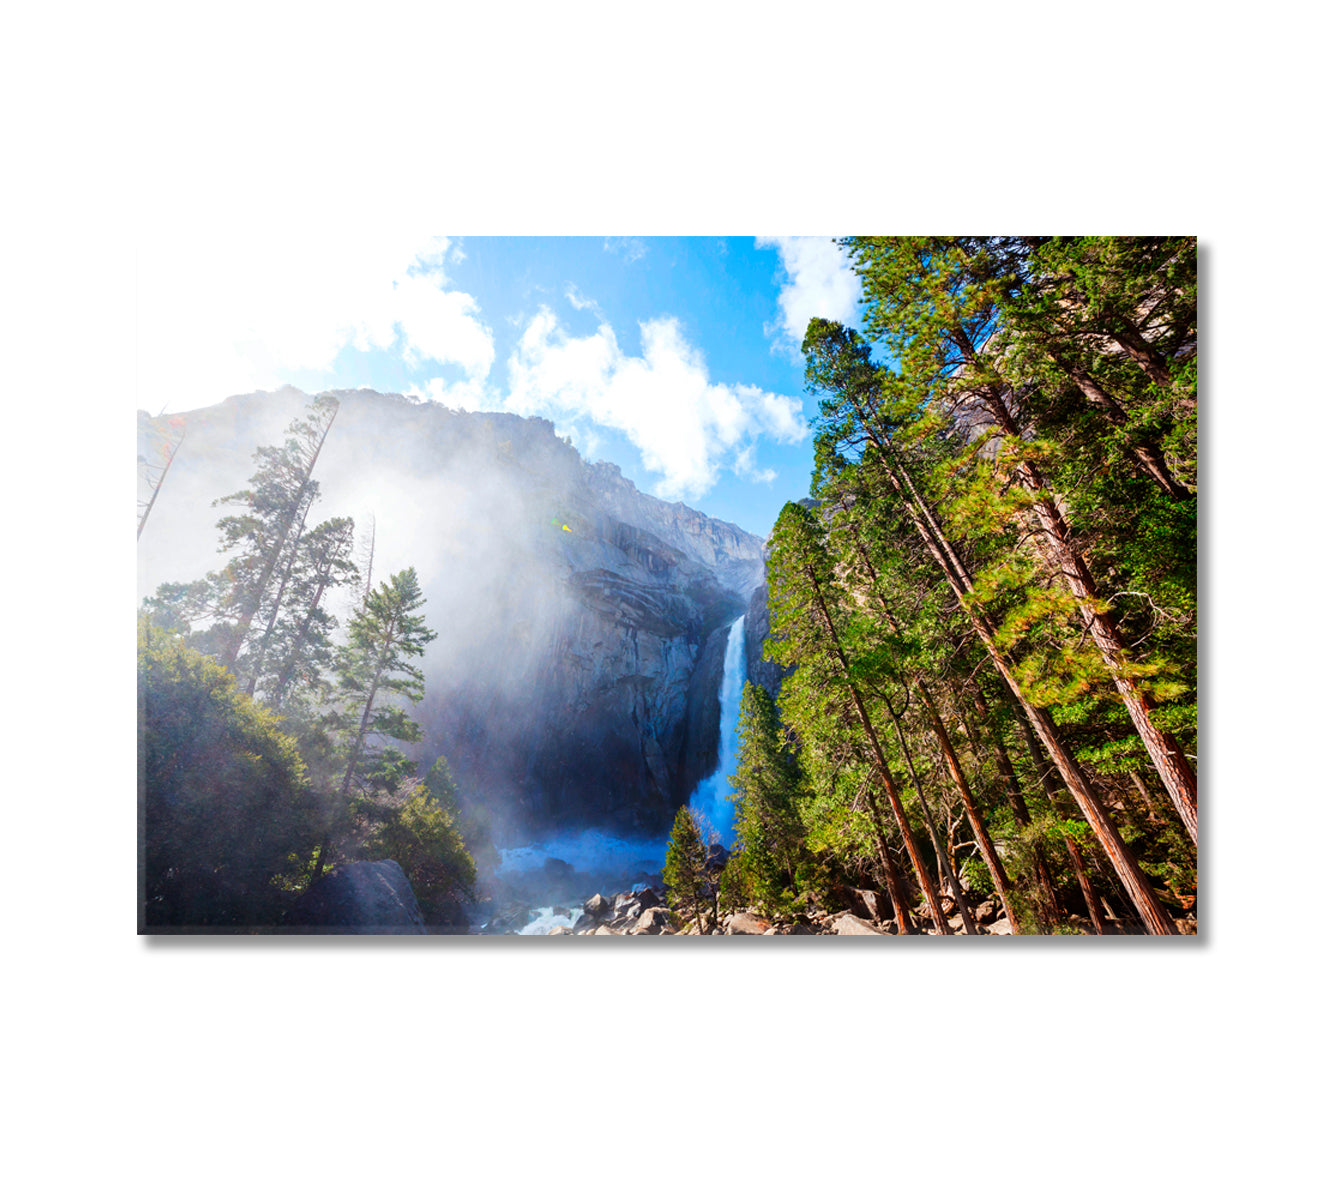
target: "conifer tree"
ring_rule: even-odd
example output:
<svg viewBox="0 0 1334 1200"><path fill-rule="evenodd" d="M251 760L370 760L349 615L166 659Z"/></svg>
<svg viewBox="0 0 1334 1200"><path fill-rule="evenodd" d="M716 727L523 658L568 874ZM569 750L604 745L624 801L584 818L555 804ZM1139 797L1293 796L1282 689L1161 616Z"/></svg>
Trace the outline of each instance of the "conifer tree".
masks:
<svg viewBox="0 0 1334 1200"><path fill-rule="evenodd" d="M708 853L697 817L685 805L678 810L674 820L667 847L663 875L670 905L688 916L693 915L700 934L705 934L703 915L705 903L709 900L711 891L707 865ZM715 896L713 917L717 918Z"/></svg>
<svg viewBox="0 0 1334 1200"><path fill-rule="evenodd" d="M994 244L976 239L920 238L856 238L846 241L863 280L869 332L883 339L900 362L899 383L918 407L950 408L1001 439L1001 450L1026 503L1026 514L1042 541L1050 565L1073 601L1116 691L1191 836L1195 837L1196 785L1194 769L1176 739L1152 720L1156 701L1136 680L1145 668L1131 657L1086 559L1052 491L1043 462L1044 448L1026 438L1017 400L1028 380L1008 378L1002 338L995 337L1002 316L998 303L1008 279L1006 255Z"/></svg>
<svg viewBox="0 0 1334 1200"><path fill-rule="evenodd" d="M785 683L782 695L789 697L803 684L802 675L818 675L817 691L828 699L836 697L849 705L854 725L860 728L912 866L913 872L939 934L950 933L939 896L913 832L879 734L868 707L868 694L859 681L860 667L855 669L835 618L836 572L822 540L817 520L805 507L789 503L783 509L772 533L769 572L772 645L782 665L797 666L797 673ZM904 911L878 805L868 794L882 865L893 898L900 931L906 931L909 919Z"/></svg>
<svg viewBox="0 0 1334 1200"><path fill-rule="evenodd" d="M425 693L425 676L415 662L436 636L419 611L426 603L413 567L395 574L370 593L349 624L348 640L339 657L338 701L348 720L344 752L346 764L339 794L344 799L350 797L355 781L372 770L383 755L369 748L369 742L417 742L422 731L401 706L389 701L393 696L420 703Z"/></svg>
<svg viewBox="0 0 1334 1200"><path fill-rule="evenodd" d="M314 468L339 408L336 398L328 396L312 400L309 413L290 424L287 438L281 446L259 448L254 455L258 467L249 488L214 502L241 507L241 513L220 519L221 551L237 551L225 569L209 577L215 585L214 615L228 623L220 662L232 670L247 650L254 659L256 647L249 644L252 624L266 604L276 615L306 517L320 490L313 478ZM262 660L243 663L247 677L254 678L263 667Z"/></svg>
<svg viewBox="0 0 1334 1200"><path fill-rule="evenodd" d="M930 465L921 458L937 444L942 427L939 406L932 408L935 384L950 377L899 329L897 348L906 358L917 352L917 379L908 386L871 362L869 349L856 334L831 322L813 321L804 346L808 360L808 377L821 392L822 431L825 461L850 463L862 492L895 499L962 605L980 641L1040 735L1151 932L1175 932L1143 874L1072 755L1064 747L1049 716L1030 701L1006 656L994 623L976 596L972 572L913 476ZM921 336L929 342L932 335L922 308L916 315Z"/></svg>
<svg viewBox="0 0 1334 1200"><path fill-rule="evenodd" d="M772 912L795 900L806 857L804 831L797 800L803 785L800 765L786 742L777 706L767 692L748 681L744 685L738 722L737 770L730 778L736 814L736 839L728 868L743 897Z"/></svg>

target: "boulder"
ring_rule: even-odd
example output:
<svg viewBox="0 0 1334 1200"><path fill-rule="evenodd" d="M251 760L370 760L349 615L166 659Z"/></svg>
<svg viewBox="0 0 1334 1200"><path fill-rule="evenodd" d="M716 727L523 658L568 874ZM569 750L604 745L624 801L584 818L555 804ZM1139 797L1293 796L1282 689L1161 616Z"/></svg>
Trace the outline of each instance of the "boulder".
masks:
<svg viewBox="0 0 1334 1200"><path fill-rule="evenodd" d="M320 931L363 934L389 933L425 934L425 922L410 884L398 863L391 859L377 862L355 862L334 868L310 887L294 907L292 924Z"/></svg>
<svg viewBox="0 0 1334 1200"><path fill-rule="evenodd" d="M585 914L596 919L605 919L612 909L612 901L598 893L584 902L583 909Z"/></svg>
<svg viewBox="0 0 1334 1200"><path fill-rule="evenodd" d="M979 924L989 922L1001 914L1002 910L996 898L989 897L975 906L973 910L974 918Z"/></svg>
<svg viewBox="0 0 1334 1200"><path fill-rule="evenodd" d="M879 921L887 919L890 914L889 907L877 892L869 889L851 889L854 898L851 907L855 914L872 921Z"/></svg>
<svg viewBox="0 0 1334 1200"><path fill-rule="evenodd" d="M516 902L507 906L489 920L481 931L486 934L494 934L516 932L528 924L533 910L524 902Z"/></svg>
<svg viewBox="0 0 1334 1200"><path fill-rule="evenodd" d="M1008 918L1003 918L985 927L985 932L989 934L1000 935L1012 935L1014 931Z"/></svg>
<svg viewBox="0 0 1334 1200"><path fill-rule="evenodd" d="M731 914L724 923L725 932L730 935L763 935L769 928L769 923L751 913L743 911Z"/></svg>
<svg viewBox="0 0 1334 1200"><path fill-rule="evenodd" d="M670 910L664 907L653 907L645 910L639 917L629 932L636 935L650 934L654 935L672 932L672 920Z"/></svg>
<svg viewBox="0 0 1334 1200"><path fill-rule="evenodd" d="M832 933L840 935L870 935L885 936L883 932L850 912L844 912L836 916L833 922Z"/></svg>

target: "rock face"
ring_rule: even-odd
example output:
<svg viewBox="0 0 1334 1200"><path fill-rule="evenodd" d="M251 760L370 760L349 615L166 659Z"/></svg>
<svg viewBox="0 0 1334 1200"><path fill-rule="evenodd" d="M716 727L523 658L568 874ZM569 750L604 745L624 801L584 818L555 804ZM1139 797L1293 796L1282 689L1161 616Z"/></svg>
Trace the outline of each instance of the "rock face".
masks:
<svg viewBox="0 0 1334 1200"><path fill-rule="evenodd" d="M762 688L775 698L788 671L777 664L763 659L763 645L770 631L767 584L762 584L754 589L748 602L745 630L745 648L747 668L747 679Z"/></svg>
<svg viewBox="0 0 1334 1200"><path fill-rule="evenodd" d="M485 804L498 839L591 825L628 833L664 833L673 813L717 763L717 696L728 624L745 610L763 576L762 542L735 526L642 494L610 464L588 465L548 421L498 413L466 413L370 392L338 392L341 406L314 473L322 492L311 521L349 514L364 535L375 517L374 579L414 565L426 596L425 618L438 635L424 661L428 696L413 714L426 732L414 758L448 757L463 794ZM140 595L166 581L195 579L219 567L213 500L247 486L255 447L275 444L307 399L294 389L241 397L185 415L187 432L140 542Z"/></svg>
<svg viewBox="0 0 1334 1200"><path fill-rule="evenodd" d="M331 932L365 934L388 933L425 934L425 924L414 893L400 865L390 859L377 862L356 862L334 868L305 892L292 916L292 924Z"/></svg>

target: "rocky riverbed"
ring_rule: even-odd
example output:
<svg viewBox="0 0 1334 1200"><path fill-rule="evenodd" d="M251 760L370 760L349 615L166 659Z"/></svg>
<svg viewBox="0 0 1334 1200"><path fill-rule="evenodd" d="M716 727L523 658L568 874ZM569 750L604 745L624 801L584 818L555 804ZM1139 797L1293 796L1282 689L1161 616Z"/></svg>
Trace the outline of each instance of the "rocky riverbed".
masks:
<svg viewBox="0 0 1334 1200"><path fill-rule="evenodd" d="M716 922L712 912L686 917L668 907L661 879L610 895L594 894L580 905L533 907L520 902L506 907L475 931L484 934L520 933L552 936L750 936L893 935L894 927L886 897L867 889L844 888L836 897L848 906L832 911L814 907L787 919L776 919L748 910L720 914ZM1008 936L1013 931L994 900L985 900L970 907L980 933ZM935 934L925 911L916 915L922 932ZM948 920L953 931L962 932L962 918L953 912Z"/></svg>

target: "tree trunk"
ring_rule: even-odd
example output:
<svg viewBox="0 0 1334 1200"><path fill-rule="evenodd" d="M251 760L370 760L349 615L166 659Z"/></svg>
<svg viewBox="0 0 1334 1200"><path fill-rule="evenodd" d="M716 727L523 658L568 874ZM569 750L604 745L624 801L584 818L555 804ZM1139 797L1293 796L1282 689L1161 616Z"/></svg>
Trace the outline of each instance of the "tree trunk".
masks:
<svg viewBox="0 0 1334 1200"><path fill-rule="evenodd" d="M1109 332L1111 336L1154 383L1162 387L1170 387L1172 381L1167 359L1145 339L1136 328L1128 322L1118 322Z"/></svg>
<svg viewBox="0 0 1334 1200"><path fill-rule="evenodd" d="M994 629L985 614L967 602L966 597L972 590L972 581L949 540L939 528L929 506L919 497L908 473L878 434L875 414L866 415L859 401L854 400L868 435L893 468L889 474L891 484L901 493L910 517L929 553L935 558L995 666L1053 758L1071 794L1129 893L1147 931L1160 935L1173 935L1178 932L1159 902L1141 868L1131 854L1073 756L1065 748L1050 717L1029 702L996 642Z"/></svg>
<svg viewBox="0 0 1334 1200"><path fill-rule="evenodd" d="M1072 868L1079 884L1090 920L1097 935L1102 935L1104 930L1099 913L1098 898L1088 877L1084 858L1075 841L1067 834L1063 838ZM1034 768L1054 810L1059 813L1061 808L1058 792L1050 778L1050 767L1025 717L1020 716L1019 723Z"/></svg>
<svg viewBox="0 0 1334 1200"><path fill-rule="evenodd" d="M1196 842L1196 776L1175 738L1155 726L1150 715L1155 705L1125 672L1128 656L1120 635L1102 609L1094 580L1081 554L1074 548L1066 522L1052 500L1046 497L1050 490L1039 468L1022 458L1016 466L1022 482L1036 496L1033 510L1069 591L1075 597L1089 632L1128 713L1190 835ZM991 383L977 388L1000 432L1014 440L1021 440L1021 432L999 387ZM957 330L953 338L971 366L979 367L977 355L964 333Z"/></svg>
<svg viewBox="0 0 1334 1200"><path fill-rule="evenodd" d="M1173 475L1159 446L1149 438L1141 437L1130 443L1136 461L1145 472L1167 495L1176 500L1184 500L1191 496L1191 490ZM1103 413L1114 427L1123 430L1129 423L1129 418L1121 405L1086 372L1053 355L1053 360L1077 385L1094 407Z"/></svg>
<svg viewBox="0 0 1334 1200"><path fill-rule="evenodd" d="M306 464L297 502L282 531L278 543L271 552L260 578L253 603L247 605L238 622L235 642L224 656L221 664L231 671L261 603L269 581L286 544L299 511L305 511L302 507L306 487L309 483L319 456L337 413L336 407L325 425L317 444Z"/></svg>
<svg viewBox="0 0 1334 1200"><path fill-rule="evenodd" d="M952 778L960 795L971 829L1012 929L1016 933L1021 932L1021 925L1011 903L1009 893L1012 886L990 836L933 699L919 680L917 686L931 725Z"/></svg>
<svg viewBox="0 0 1334 1200"><path fill-rule="evenodd" d="M910 827L908 819L859 689L851 677L851 671L814 572L808 569L807 576L813 588L816 600L831 641L831 648L838 659L861 725L869 743L875 763L911 861L920 887L931 911L933 921L939 934L948 935L952 933L945 918L937 893Z"/></svg>
<svg viewBox="0 0 1334 1200"><path fill-rule="evenodd" d="M993 757L1007 801L1020 826L1026 828L1031 825L1031 815L1023 795L1014 766L999 734L990 727L989 714L983 699L978 695L973 699L978 712L991 737ZM1034 870L1038 891L1039 922L1048 928L1059 920L1063 911L1056 894L1054 883L1042 844L1036 841L1031 846Z"/></svg>
<svg viewBox="0 0 1334 1200"><path fill-rule="evenodd" d="M927 800L898 717L891 708L890 713L907 767L921 806L925 823L937 857L941 873L945 876L955 901L966 935L977 935L977 929L964 896L964 890L954 868L950 853L940 838L935 819Z"/></svg>
<svg viewBox="0 0 1334 1200"><path fill-rule="evenodd" d="M273 603L273 610L259 643L245 689L246 694L253 697L263 666L268 646L280 615L285 593L295 567L306 520L314 497L308 495L303 503L296 525L295 536L289 538L289 548L284 568Z"/></svg>
<svg viewBox="0 0 1334 1200"><path fill-rule="evenodd" d="M940 545L933 537L922 514L930 511L924 505L921 513L909 499L908 511L928 550L938 562L995 666L1051 756L1077 805L1104 849L1132 899L1147 930L1154 934L1171 935L1177 933L1143 873L1072 755L1066 750L1051 718L1028 701L997 643L994 629L985 614L965 599L972 589L970 577L956 568L957 555L942 532ZM899 467L900 484L911 483Z"/></svg>

